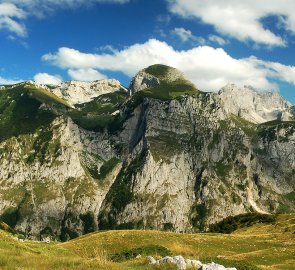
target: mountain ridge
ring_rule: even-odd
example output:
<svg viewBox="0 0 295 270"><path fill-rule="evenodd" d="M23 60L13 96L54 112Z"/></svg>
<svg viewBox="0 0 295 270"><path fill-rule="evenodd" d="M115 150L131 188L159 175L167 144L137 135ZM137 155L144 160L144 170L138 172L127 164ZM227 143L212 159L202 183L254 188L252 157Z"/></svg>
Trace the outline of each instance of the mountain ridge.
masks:
<svg viewBox="0 0 295 270"><path fill-rule="evenodd" d="M18 86L0 92L0 134L6 134L0 141L1 170L0 207L0 216L2 220L29 238L67 240L98 229L124 229L128 228L169 229L177 232L206 230L210 225L230 216L254 211L272 213L294 211L295 135L295 121L282 121L276 117L272 121L254 124L226 109L218 94L202 92L178 74L174 79L165 81L165 73L158 78L159 84L149 85L151 76L144 78L141 71L138 85L150 86L135 92L130 86L131 98L125 90L114 91L95 97L91 101L73 106L61 98L43 91L34 85ZM159 72L163 74L163 65Z"/></svg>

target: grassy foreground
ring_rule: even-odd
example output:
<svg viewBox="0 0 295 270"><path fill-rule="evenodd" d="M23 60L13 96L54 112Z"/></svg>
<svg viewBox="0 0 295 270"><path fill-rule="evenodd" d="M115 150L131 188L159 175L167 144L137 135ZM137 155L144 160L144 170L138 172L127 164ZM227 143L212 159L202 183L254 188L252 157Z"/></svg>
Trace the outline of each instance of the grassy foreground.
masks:
<svg viewBox="0 0 295 270"><path fill-rule="evenodd" d="M65 243L44 243L29 241L22 242L13 239L11 234L0 230L0 269L108 269L113 270L118 269L176 269L171 266L160 267L146 265L145 259L146 255L163 256L168 254L175 255L182 255L186 258L198 259L204 262L214 261L230 266L235 266L239 269L280 269L288 270L295 269L295 214L290 215L279 215L276 221L271 224L256 224L248 228L240 229L231 234L181 234L153 231L109 231L92 233Z"/></svg>

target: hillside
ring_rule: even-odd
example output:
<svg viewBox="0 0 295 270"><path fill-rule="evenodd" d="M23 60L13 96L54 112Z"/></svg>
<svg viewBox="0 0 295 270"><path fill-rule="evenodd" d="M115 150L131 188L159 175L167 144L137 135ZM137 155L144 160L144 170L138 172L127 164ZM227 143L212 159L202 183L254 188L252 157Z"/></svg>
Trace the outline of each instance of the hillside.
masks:
<svg viewBox="0 0 295 270"><path fill-rule="evenodd" d="M170 266L160 268L156 266L149 266L146 261L146 256L151 255L155 256L174 255L182 255L186 258L193 258L198 259L205 263L211 261L218 262L224 265L235 266L240 270L256 270L260 269L291 270L295 264L294 256L295 248L295 214L291 215L280 215L274 223L267 224L259 223L239 230L230 235L216 234L181 234L153 231L108 231L89 234L66 243L46 243L30 241L19 241L12 239L11 235L0 230L0 268L4 270L9 269L75 269L120 269L124 270L141 269L177 269ZM134 258L140 254L141 258Z"/></svg>
<svg viewBox="0 0 295 270"><path fill-rule="evenodd" d="M22 83L0 90L0 221L5 222L28 239L66 241L90 232L112 229L148 229L190 233L209 230L210 225L230 216L254 212L270 214L279 213L291 213L295 211L294 195L295 185L295 123L293 119L294 108L275 93L259 94L249 87L241 89L233 85L219 93L205 93L192 84L176 69L161 65L154 65L139 72L132 80L128 92L117 82L113 84L108 81L89 83L64 83L54 89L31 82ZM237 92L247 96L247 105L236 100ZM67 94L68 90L77 88L79 92Z"/></svg>

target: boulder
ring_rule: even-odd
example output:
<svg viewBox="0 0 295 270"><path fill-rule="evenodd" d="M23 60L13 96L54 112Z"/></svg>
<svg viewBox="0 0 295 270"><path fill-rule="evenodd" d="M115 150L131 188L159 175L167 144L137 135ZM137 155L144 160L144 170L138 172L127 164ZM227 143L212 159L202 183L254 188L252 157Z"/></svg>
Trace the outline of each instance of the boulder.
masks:
<svg viewBox="0 0 295 270"><path fill-rule="evenodd" d="M157 262L152 256L148 256L147 259L147 261L148 263L153 265L157 263Z"/></svg>

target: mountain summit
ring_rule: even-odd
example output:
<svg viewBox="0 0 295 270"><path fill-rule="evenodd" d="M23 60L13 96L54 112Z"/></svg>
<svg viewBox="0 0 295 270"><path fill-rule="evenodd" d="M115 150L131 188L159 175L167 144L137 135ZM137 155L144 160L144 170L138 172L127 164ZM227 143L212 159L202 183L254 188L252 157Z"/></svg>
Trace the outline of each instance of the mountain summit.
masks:
<svg viewBox="0 0 295 270"><path fill-rule="evenodd" d="M129 89L131 95L139 91L150 90L152 89L153 93L158 92L159 95L165 96L165 93L169 95L168 91L177 92L176 90L185 92L193 92L195 89L194 85L185 78L183 73L176 69L165 65L156 64L142 70L138 72L132 80Z"/></svg>
<svg viewBox="0 0 295 270"><path fill-rule="evenodd" d="M199 90L177 70L163 65L154 65L139 72L131 82L128 93L119 82L110 80L90 83L69 82L55 88L41 86L30 82L7 87L0 90L0 219L28 238L67 240L100 229L154 229L191 232L207 230L210 225L232 215L251 212L272 213L287 213L295 210L294 200L295 176L295 127L291 105L276 94L258 94L249 87L239 90L236 86L228 85L218 93L205 93Z"/></svg>
<svg viewBox="0 0 295 270"><path fill-rule="evenodd" d="M293 112L293 108L291 104L283 99L278 93L274 92L270 92L260 93L251 87L247 86L240 88L233 84L229 84L220 90L218 94L227 113L232 113L236 115L254 123L261 123L270 121L275 120L280 120L287 121L292 120L294 116Z"/></svg>

